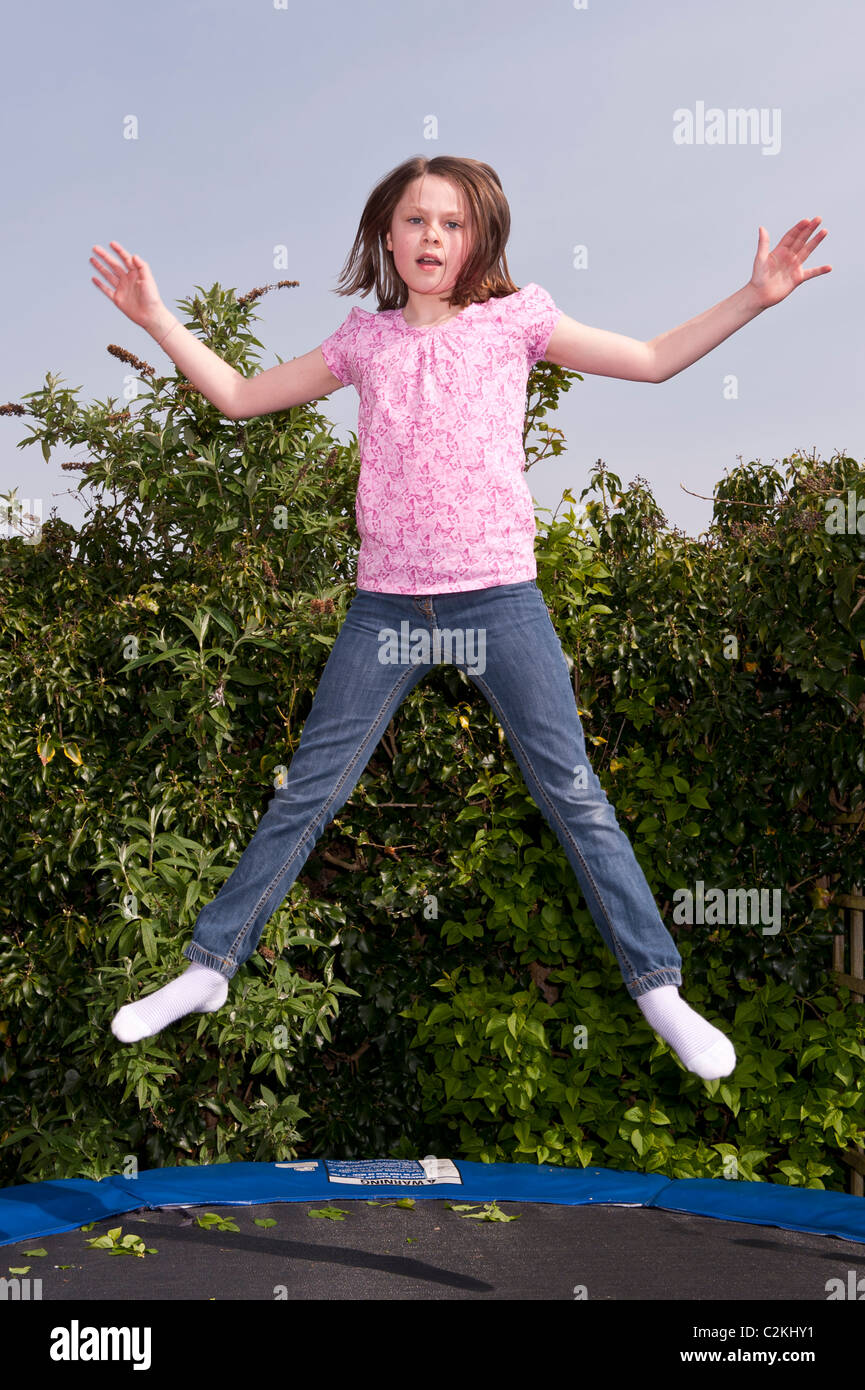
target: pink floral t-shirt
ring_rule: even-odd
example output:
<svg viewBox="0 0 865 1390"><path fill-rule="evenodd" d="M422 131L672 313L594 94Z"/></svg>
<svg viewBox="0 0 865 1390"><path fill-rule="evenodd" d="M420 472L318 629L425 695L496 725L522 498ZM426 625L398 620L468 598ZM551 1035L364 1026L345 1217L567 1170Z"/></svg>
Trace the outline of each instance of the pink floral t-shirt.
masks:
<svg viewBox="0 0 865 1390"><path fill-rule="evenodd" d="M375 591L417 595L468 591L536 578L534 505L524 474L526 459L522 441L528 372L543 356L561 312L545 289L531 282L513 294L469 305L441 324L424 327L408 325L400 309L373 312L354 306L340 327L320 345L327 367L344 385L353 384L360 397L357 434L361 461L355 515L361 540L356 587Z"/></svg>

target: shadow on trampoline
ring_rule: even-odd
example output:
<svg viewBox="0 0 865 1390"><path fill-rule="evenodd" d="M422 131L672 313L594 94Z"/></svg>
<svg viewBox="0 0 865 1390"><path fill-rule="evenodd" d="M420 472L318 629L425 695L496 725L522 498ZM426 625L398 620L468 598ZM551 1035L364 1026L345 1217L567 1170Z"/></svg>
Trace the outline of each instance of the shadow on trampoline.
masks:
<svg viewBox="0 0 865 1390"><path fill-rule="evenodd" d="M185 1216L178 1227L159 1223L159 1241L169 1240L187 1246L190 1256L197 1247L204 1253L241 1251L254 1256L260 1261L269 1256L285 1261L305 1261L325 1268L342 1267L357 1270L378 1271L389 1276L413 1279L465 1291L493 1292L492 1285L461 1273L438 1268L416 1258L371 1251L354 1247L277 1238L263 1233L252 1238L242 1233L204 1229L195 1225L194 1216ZM155 1223L148 1218L124 1221L124 1228L140 1234L147 1244L153 1234L145 1228ZM220 1214L237 1219L238 1208L226 1208Z"/></svg>
<svg viewBox="0 0 865 1390"><path fill-rule="evenodd" d="M26 1264L42 1278L42 1298L54 1301L401 1301L494 1300L689 1301L827 1301L830 1279L847 1284L865 1273L864 1245L836 1237L771 1228L751 1233L740 1223L656 1209L608 1205L582 1206L499 1202L500 1211L516 1220L489 1222L460 1217L447 1202L427 1198L408 1210L339 1197L332 1204L345 1217L340 1222L309 1216L320 1207L308 1202L205 1207L239 1226L238 1232L197 1226L198 1208L158 1208L101 1219L88 1230L71 1230L39 1241L47 1257L28 1261L24 1256L34 1242L21 1242L5 1250L8 1265ZM120 1226L123 1234L139 1235L153 1254L113 1257L84 1242ZM277 1227L256 1227L256 1219L274 1219ZM408 1241L417 1249L402 1254Z"/></svg>

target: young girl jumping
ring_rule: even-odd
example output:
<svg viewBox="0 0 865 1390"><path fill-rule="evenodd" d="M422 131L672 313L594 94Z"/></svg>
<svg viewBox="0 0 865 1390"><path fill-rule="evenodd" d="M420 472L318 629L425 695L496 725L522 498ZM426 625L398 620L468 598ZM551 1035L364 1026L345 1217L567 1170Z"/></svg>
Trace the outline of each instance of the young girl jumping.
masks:
<svg viewBox="0 0 865 1390"><path fill-rule="evenodd" d="M201 910L184 953L191 964L164 987L121 1008L112 1021L113 1035L127 1044L152 1035L189 1013L217 1011L226 1002L229 980L254 951L267 921L286 896L323 831L350 796L394 713L439 657L443 638L451 643L450 657L492 705L534 799L564 848L602 938L619 965L626 988L653 1029L672 1047L687 1069L708 1080L730 1074L737 1060L730 1040L679 997L682 961L627 838L589 761L565 657L536 580L534 507L524 476L523 430L528 372L543 359L580 372L655 383L669 380L804 281L832 269L801 266L827 233L816 218L799 221L769 254L767 230L761 226L752 276L743 288L697 317L648 342L583 325L561 312L546 291L533 281L519 289L510 278L505 253L511 215L498 176L489 165L469 158L417 156L392 169L370 194L340 280L342 295L376 289L378 313L354 307L339 328L310 353L246 379L202 343L163 306L147 263L112 241L119 261L97 244L91 262L112 289L91 278L119 309L153 336L193 385L229 419L246 419L315 401L350 383L359 393L358 441L362 460L355 508L361 542L355 595L330 653L284 785L277 789L254 835L216 897Z"/></svg>

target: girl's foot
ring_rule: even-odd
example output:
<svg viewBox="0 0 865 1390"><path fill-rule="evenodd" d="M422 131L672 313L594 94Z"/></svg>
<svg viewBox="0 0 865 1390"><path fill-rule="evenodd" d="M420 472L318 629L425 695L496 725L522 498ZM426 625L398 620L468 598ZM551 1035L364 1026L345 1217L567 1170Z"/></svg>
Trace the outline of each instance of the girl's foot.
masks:
<svg viewBox="0 0 865 1390"><path fill-rule="evenodd" d="M736 1064L736 1056L733 1046L725 1035L692 1009L680 996L677 987L671 985L654 988L637 997L636 1001L648 1023L674 1050L686 1068L704 1079L717 1079L732 1072Z"/></svg>
<svg viewBox="0 0 865 1390"><path fill-rule="evenodd" d="M191 1012L210 1012L221 1008L227 997L228 979L218 971L191 961L183 974L155 992L121 1008L112 1020L111 1031L122 1042L131 1043L156 1034L165 1027Z"/></svg>

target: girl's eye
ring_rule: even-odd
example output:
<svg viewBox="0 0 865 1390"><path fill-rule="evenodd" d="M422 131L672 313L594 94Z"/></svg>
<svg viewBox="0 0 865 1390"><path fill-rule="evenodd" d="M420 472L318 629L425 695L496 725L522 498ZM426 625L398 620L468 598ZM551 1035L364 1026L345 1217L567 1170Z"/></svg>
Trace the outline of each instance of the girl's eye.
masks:
<svg viewBox="0 0 865 1390"><path fill-rule="evenodd" d="M454 220L450 220L450 221L444 225L452 225L458 228L461 224ZM421 220L418 216L408 217L409 221Z"/></svg>

